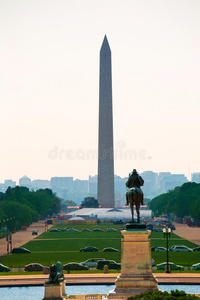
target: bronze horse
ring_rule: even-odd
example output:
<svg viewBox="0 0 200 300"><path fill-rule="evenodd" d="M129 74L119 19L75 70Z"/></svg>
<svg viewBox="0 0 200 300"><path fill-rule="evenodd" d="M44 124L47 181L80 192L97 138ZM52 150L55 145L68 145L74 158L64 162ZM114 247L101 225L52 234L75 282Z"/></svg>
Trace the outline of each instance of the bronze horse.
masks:
<svg viewBox="0 0 200 300"><path fill-rule="evenodd" d="M140 192L138 192L138 188L133 187L128 190L126 194L127 203L131 204L130 205L132 217L132 221L130 222L134 223L134 206L135 204L137 215L137 223L140 223L140 206L142 202L143 197L143 193L141 189Z"/></svg>

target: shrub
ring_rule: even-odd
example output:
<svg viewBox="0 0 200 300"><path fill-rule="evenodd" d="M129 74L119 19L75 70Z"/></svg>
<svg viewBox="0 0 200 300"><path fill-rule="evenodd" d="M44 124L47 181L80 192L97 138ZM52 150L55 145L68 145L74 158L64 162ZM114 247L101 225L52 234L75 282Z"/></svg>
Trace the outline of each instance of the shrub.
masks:
<svg viewBox="0 0 200 300"><path fill-rule="evenodd" d="M175 291L171 291L171 293L159 291L153 292L151 291L139 294L134 296L128 297L128 299L127 300L165 300L176 300L178 297L178 300L195 300L200 298L194 295L188 294L187 295L184 291L180 291L176 290Z"/></svg>

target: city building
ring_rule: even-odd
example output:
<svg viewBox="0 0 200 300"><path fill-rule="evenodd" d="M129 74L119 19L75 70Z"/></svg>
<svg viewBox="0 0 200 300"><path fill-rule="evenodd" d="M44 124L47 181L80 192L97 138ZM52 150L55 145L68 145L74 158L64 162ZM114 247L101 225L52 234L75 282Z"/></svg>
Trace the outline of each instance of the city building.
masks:
<svg viewBox="0 0 200 300"><path fill-rule="evenodd" d="M89 186L88 180L83 180L77 179L73 181L73 190L83 190L88 191L89 187L88 184Z"/></svg>
<svg viewBox="0 0 200 300"><path fill-rule="evenodd" d="M73 189L73 177L52 177L50 181L50 186L53 190L55 188L66 189Z"/></svg>
<svg viewBox="0 0 200 300"><path fill-rule="evenodd" d="M11 188L16 186L16 182L10 179L8 180L4 180L4 188L7 189L8 187L12 187Z"/></svg>
<svg viewBox="0 0 200 300"><path fill-rule="evenodd" d="M23 177L19 179L19 186L21 186L30 187L31 185L31 179L25 175Z"/></svg>
<svg viewBox="0 0 200 300"><path fill-rule="evenodd" d="M164 189L164 191L168 191L173 189L178 186L180 186L187 182L188 182L188 181L185 175L183 174L171 174L167 176L162 179L162 186Z"/></svg>
<svg viewBox="0 0 200 300"><path fill-rule="evenodd" d="M31 187L35 190L41 189L50 188L50 182L49 180L45 180L37 179L38 180L33 180L31 183Z"/></svg>
<svg viewBox="0 0 200 300"><path fill-rule="evenodd" d="M191 181L193 182L200 183L200 172L196 172L198 173L192 173L191 176Z"/></svg>

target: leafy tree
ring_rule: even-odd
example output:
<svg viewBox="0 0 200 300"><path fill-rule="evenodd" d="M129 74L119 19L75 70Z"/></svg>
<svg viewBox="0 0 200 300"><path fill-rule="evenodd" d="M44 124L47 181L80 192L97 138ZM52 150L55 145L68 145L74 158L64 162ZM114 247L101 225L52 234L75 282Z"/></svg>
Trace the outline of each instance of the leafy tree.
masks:
<svg viewBox="0 0 200 300"><path fill-rule="evenodd" d="M0 192L0 202L4 200L5 198L5 193Z"/></svg>
<svg viewBox="0 0 200 300"><path fill-rule="evenodd" d="M7 218L6 214L5 214L3 209L2 208L1 206L0 208L0 230L2 228L4 223Z"/></svg>
<svg viewBox="0 0 200 300"><path fill-rule="evenodd" d="M33 220L31 212L31 209L27 206L21 204L16 201L4 201L4 202L1 207L6 215L7 219L7 223L6 224L9 230L14 231L14 229L20 229L22 225L23 226L31 224Z"/></svg>
<svg viewBox="0 0 200 300"><path fill-rule="evenodd" d="M196 220L200 220L200 184L198 184L193 182L189 182L184 184L180 187L176 187L174 190L169 191L168 193L162 194L154 198L150 203L150 209L161 214L162 212L168 214L173 213L177 215L178 217L182 217L190 215Z"/></svg>
<svg viewBox="0 0 200 300"><path fill-rule="evenodd" d="M77 206L77 203L71 200L66 200L62 202L62 207L63 205L72 206Z"/></svg>
<svg viewBox="0 0 200 300"><path fill-rule="evenodd" d="M5 194L0 192L0 228L4 219L9 230L13 231L14 229L18 229L22 226L26 226L42 217L49 215L53 215L54 213L58 213L61 209L61 202L59 198L49 189L42 189L36 192L32 191L25 187L20 187L18 186L12 189L9 187Z"/></svg>
<svg viewBox="0 0 200 300"><path fill-rule="evenodd" d="M21 203L22 201L22 197L21 188L18 186L17 186L13 189L14 191L14 193L16 201Z"/></svg>
<svg viewBox="0 0 200 300"><path fill-rule="evenodd" d="M27 192L29 192L29 188L21 186L20 185L20 189L22 193Z"/></svg>
<svg viewBox="0 0 200 300"><path fill-rule="evenodd" d="M5 200L8 201L15 201L15 199L16 201L15 196L12 189L10 188L12 187L8 187L5 194Z"/></svg>
<svg viewBox="0 0 200 300"><path fill-rule="evenodd" d="M99 203L98 203L97 199L96 199L93 197L86 197L82 202L80 208L86 208L84 207L89 208L89 207L92 208L97 208L99 207Z"/></svg>

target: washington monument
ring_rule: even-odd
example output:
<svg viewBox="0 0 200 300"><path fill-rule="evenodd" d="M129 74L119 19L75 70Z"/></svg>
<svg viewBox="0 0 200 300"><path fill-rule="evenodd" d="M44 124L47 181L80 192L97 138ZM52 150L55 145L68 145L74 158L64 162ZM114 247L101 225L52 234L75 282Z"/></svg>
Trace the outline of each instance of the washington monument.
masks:
<svg viewBox="0 0 200 300"><path fill-rule="evenodd" d="M115 204L114 199L114 167L113 144L113 125L112 102L112 84L111 61L111 51L108 42L107 38L105 35L103 42L100 52L100 65L99 100L99 131L98 154L98 202L101 207L114 207Z"/></svg>

